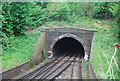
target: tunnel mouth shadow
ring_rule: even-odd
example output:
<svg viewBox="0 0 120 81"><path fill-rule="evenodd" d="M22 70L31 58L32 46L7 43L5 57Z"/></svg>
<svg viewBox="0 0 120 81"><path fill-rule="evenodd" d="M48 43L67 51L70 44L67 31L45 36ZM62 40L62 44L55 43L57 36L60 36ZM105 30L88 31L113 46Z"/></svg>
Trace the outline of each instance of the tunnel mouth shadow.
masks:
<svg viewBox="0 0 120 81"><path fill-rule="evenodd" d="M69 56L77 54L79 54L80 57L84 57L85 53L83 45L77 40L75 38L69 37L64 37L60 39L55 43L55 45L53 47L52 53L53 51L53 57L59 57L65 55Z"/></svg>

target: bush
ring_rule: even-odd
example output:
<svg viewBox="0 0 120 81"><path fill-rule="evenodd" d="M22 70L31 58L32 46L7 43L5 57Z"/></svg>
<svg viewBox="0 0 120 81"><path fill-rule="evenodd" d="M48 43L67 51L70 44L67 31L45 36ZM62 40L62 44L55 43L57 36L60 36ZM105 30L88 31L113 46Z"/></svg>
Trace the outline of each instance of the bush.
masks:
<svg viewBox="0 0 120 81"><path fill-rule="evenodd" d="M49 3L48 7L47 5L47 10L49 14L48 13L48 17L52 20L66 21L70 21L71 16L70 15L70 9L68 4L66 3L56 3L52 4L54 3Z"/></svg>
<svg viewBox="0 0 120 81"><path fill-rule="evenodd" d="M47 19L47 15L46 10L45 8L41 8L43 7L35 3L31 3L30 16L30 24L29 25L33 28L35 28L45 23Z"/></svg>
<svg viewBox="0 0 120 81"><path fill-rule="evenodd" d="M12 3L7 2L3 2L2 5L2 30L4 34L5 32L6 36L16 35L20 35L25 33L25 29L27 28L29 15L29 5L28 7L29 4L28 3L16 2L10 2Z"/></svg>

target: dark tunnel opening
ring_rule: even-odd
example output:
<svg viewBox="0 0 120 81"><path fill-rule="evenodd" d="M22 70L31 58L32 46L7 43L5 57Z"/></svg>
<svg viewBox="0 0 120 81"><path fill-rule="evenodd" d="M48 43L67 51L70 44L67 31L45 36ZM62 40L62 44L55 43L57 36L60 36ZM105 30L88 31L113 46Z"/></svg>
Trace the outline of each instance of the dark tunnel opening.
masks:
<svg viewBox="0 0 120 81"><path fill-rule="evenodd" d="M80 54L80 57L84 57L85 53L84 55L85 52L84 51L83 45L77 40L73 38L69 37L65 37L57 41L53 47L53 51L51 52L53 52L53 56L56 57L61 56L66 54L69 55L76 54Z"/></svg>

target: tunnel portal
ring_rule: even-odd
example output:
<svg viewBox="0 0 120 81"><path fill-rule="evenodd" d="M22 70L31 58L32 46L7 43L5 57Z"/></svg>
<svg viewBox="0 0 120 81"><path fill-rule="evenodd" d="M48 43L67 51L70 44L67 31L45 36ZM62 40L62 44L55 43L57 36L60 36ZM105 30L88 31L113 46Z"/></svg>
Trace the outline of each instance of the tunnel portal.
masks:
<svg viewBox="0 0 120 81"><path fill-rule="evenodd" d="M94 33L98 31L93 31L89 30L76 28L77 27L72 28L66 27L62 27L64 28L51 28L41 29L41 34L39 38L39 40L38 40L36 45L37 45L33 53L32 59L31 60L31 64L29 65L33 66L36 65L48 56L50 55L52 57L53 55L53 59L55 56L60 56L65 55L65 53L72 54L79 53L78 55L84 56L84 58L89 59L91 54L91 50L93 41ZM56 57L58 58L60 57ZM82 27L83 29L83 26Z"/></svg>
<svg viewBox="0 0 120 81"><path fill-rule="evenodd" d="M65 37L57 41L53 47L53 51L52 49L53 55L54 57L58 57L66 54L69 55L76 54L80 54L80 57L84 57L85 54L83 53L85 53L84 50L84 49L81 43L77 40L71 37Z"/></svg>

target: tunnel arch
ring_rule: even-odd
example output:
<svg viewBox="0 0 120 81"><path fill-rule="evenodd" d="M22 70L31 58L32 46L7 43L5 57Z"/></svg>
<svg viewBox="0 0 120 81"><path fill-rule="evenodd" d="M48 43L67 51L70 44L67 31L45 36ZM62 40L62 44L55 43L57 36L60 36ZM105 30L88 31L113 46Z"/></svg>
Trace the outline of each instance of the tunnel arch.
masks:
<svg viewBox="0 0 120 81"><path fill-rule="evenodd" d="M55 39L52 43L50 47L50 49L53 53L53 55L54 57L56 52L55 51L56 47L60 45L60 44L63 44L59 42L63 42L65 43L66 41L66 44L68 40L71 41L70 44L72 43L71 48L73 44L73 46L75 46L74 43L80 48L82 48L82 51L84 51L83 58L85 56L86 52L86 47L83 41L77 36L73 34L68 33L68 34L61 35ZM63 47L65 46L63 43L64 46ZM63 41L63 40L64 40L65 41ZM68 42L68 44L69 44L69 43ZM57 47L57 49L58 49L58 48ZM77 47L77 49L78 49L78 48ZM76 49L76 51L77 51L77 50Z"/></svg>

